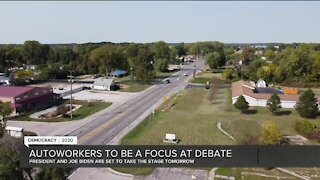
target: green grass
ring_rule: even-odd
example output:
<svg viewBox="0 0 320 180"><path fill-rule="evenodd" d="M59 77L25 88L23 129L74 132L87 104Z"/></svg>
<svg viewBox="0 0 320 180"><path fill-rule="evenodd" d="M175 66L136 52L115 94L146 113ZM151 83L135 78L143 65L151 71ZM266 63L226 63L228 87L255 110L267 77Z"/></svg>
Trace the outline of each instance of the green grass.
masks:
<svg viewBox="0 0 320 180"><path fill-rule="evenodd" d="M311 88L311 89L315 94L316 96L320 96L320 89L316 88ZM301 92L300 91L301 94L307 90L309 88L299 88Z"/></svg>
<svg viewBox="0 0 320 180"><path fill-rule="evenodd" d="M133 82L131 85L131 76L129 75L124 77L118 78L115 79L116 82L121 84L124 85L124 88L122 88L118 91L125 92L140 92L145 90L149 87L153 85L153 84L162 80L170 76L177 71L171 71L169 72L157 72L156 74L156 78L153 80L149 82L142 82L138 80L133 80Z"/></svg>
<svg viewBox="0 0 320 180"><path fill-rule="evenodd" d="M38 135L34 132L30 131L23 131L23 135L26 136L36 136Z"/></svg>
<svg viewBox="0 0 320 180"><path fill-rule="evenodd" d="M223 96L217 96L213 103L209 101L207 97L209 92L202 89L190 89L183 92L181 96L177 98L176 103L169 111L163 112L156 112L155 116L156 117L149 122L149 118L147 118L134 129L125 136L122 140L122 144L129 145L169 145L162 142L166 133L175 133L177 137L182 141L178 144L187 145L198 145L221 144L234 144L234 142L228 138L217 129L216 124L218 120L214 113L219 110L225 104L219 105L215 104L215 101L222 101ZM152 173L153 168L116 168L117 171L138 175L146 175Z"/></svg>
<svg viewBox="0 0 320 180"><path fill-rule="evenodd" d="M157 112L154 119L149 122L148 118L139 125L122 139L122 144L138 144L142 145L144 144L148 145L167 144L162 142L166 133L174 133L181 140L180 144L187 145L198 145L221 144L234 144L231 140L226 137L219 131L218 131L216 126L218 119L215 115L216 111L219 111L220 105L210 102L207 98L209 92L202 89L188 89L183 92L181 96L177 98L176 103L169 111L161 112ZM219 97L215 100L219 102Z"/></svg>
<svg viewBox="0 0 320 180"><path fill-rule="evenodd" d="M125 136L122 140L122 144L127 145L168 145L162 142L166 133L172 133L176 134L177 138L181 140L180 144L185 145L231 145L238 144L231 140L217 129L216 124L220 121L224 129L235 138L239 140L247 135L260 135L263 124L268 120L275 122L283 135L296 135L297 133L293 126L294 122L303 120L294 109L283 109L283 115L275 116L270 113L267 109L262 107L254 108L250 108L251 113L243 114L233 107L231 97L231 89L227 88L217 88L214 92L214 96L209 101L210 91L202 89L188 89L183 91L181 96L177 98L176 104L168 111L162 112L157 112L151 121L147 118L134 129ZM119 171L137 175L144 175L152 172L152 169L139 168L134 170L129 168L118 168ZM232 172L237 178L239 175L239 170L233 170ZM311 120L320 124L320 117L317 119ZM247 175L253 179L257 176ZM310 144L314 144L315 142L310 141Z"/></svg>
<svg viewBox="0 0 320 180"><path fill-rule="evenodd" d="M110 106L112 104L110 103L103 102L99 101L91 102L77 100L73 100L73 104L83 105L79 108L79 109L73 112L73 120L77 120L82 119L93 114L106 108ZM68 121L72 120L70 118L60 117L45 119L34 119L29 117L30 114L26 114L22 115L12 118L12 120L19 121L31 121L50 122L59 122ZM68 104L69 102L70 101L66 101L65 104Z"/></svg>
<svg viewBox="0 0 320 180"><path fill-rule="evenodd" d="M135 82L136 83L131 84L133 85L129 84L126 88L121 88L120 91L123 92L141 92L145 90L152 85L150 84L143 84Z"/></svg>
<svg viewBox="0 0 320 180"><path fill-rule="evenodd" d="M213 83L217 81L222 81L221 73L204 72L203 73L197 74L195 78L191 79L192 80L189 82L193 83L202 84L206 84L208 82Z"/></svg>

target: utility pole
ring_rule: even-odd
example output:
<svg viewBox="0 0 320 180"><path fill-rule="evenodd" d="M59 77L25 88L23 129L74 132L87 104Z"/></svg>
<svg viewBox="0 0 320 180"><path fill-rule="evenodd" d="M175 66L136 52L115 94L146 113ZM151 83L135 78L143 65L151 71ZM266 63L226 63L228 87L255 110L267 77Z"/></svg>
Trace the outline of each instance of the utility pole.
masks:
<svg viewBox="0 0 320 180"><path fill-rule="evenodd" d="M132 73L133 69L131 66L130 70L131 74L131 85L130 89L131 87L131 91L132 93L133 80L133 71Z"/></svg>
<svg viewBox="0 0 320 180"><path fill-rule="evenodd" d="M70 103L70 115L71 121L73 119L73 115L72 111L73 109L72 100L73 96L72 98L73 94L73 92L72 85L74 81L73 79L74 77L72 74L73 71L71 70L69 71L70 73L69 77L68 75L69 80L68 80L70 83L71 90Z"/></svg>

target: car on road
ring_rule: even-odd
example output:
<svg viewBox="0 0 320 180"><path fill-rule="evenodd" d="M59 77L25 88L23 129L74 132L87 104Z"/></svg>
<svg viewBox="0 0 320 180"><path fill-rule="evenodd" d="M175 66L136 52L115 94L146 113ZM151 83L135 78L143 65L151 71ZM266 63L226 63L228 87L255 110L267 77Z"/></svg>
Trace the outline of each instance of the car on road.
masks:
<svg viewBox="0 0 320 180"><path fill-rule="evenodd" d="M188 76L188 74L186 73L182 74L185 76Z"/></svg>
<svg viewBox="0 0 320 180"><path fill-rule="evenodd" d="M165 81L168 85L170 82L170 80L168 79Z"/></svg>

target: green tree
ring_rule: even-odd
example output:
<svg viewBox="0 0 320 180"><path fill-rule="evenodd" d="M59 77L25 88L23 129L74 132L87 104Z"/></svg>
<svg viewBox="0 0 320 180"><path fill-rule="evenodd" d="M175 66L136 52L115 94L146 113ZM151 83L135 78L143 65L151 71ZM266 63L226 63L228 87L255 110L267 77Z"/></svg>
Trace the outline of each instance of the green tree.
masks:
<svg viewBox="0 0 320 180"><path fill-rule="evenodd" d="M43 45L41 44L37 41L25 41L24 45L22 47L22 54L23 58L27 63L28 64L35 64L39 65L40 64L44 64L47 60L49 54L50 48L48 45Z"/></svg>
<svg viewBox="0 0 320 180"><path fill-rule="evenodd" d="M67 179L66 170L62 168L49 168L45 167L47 168L42 168L40 172L37 176L38 179L59 180L65 180Z"/></svg>
<svg viewBox="0 0 320 180"><path fill-rule="evenodd" d="M123 59L122 55L116 47L109 45L105 45L91 51L90 56L90 60L97 65L100 69L99 73L102 74L109 75L112 70L116 68L121 68L122 63Z"/></svg>
<svg viewBox="0 0 320 180"><path fill-rule="evenodd" d="M211 69L215 69L219 67L221 65L220 58L220 54L217 52L211 52L213 53L208 53L205 58L206 59L206 63L210 66Z"/></svg>
<svg viewBox="0 0 320 180"><path fill-rule="evenodd" d="M0 114L2 117L2 127L4 127L5 129L6 125L8 116L13 112L12 108L10 106L10 102L4 102L0 101Z"/></svg>
<svg viewBox="0 0 320 180"><path fill-rule="evenodd" d="M154 44L153 50L155 54L155 58L158 59L165 59L169 60L170 58L170 49L167 43L163 42L164 41L159 41Z"/></svg>
<svg viewBox="0 0 320 180"><path fill-rule="evenodd" d="M156 63L156 69L161 72L165 72L168 71L168 64L169 66L168 60L164 59L158 59Z"/></svg>
<svg viewBox="0 0 320 180"><path fill-rule="evenodd" d="M129 66L133 68L133 73L136 78L142 82L145 82L150 80L154 78L155 76L154 67L152 63L153 61L153 55L150 51L149 47L147 46L143 46L139 48L138 56L136 57L132 57L128 58L128 60Z"/></svg>
<svg viewBox="0 0 320 180"><path fill-rule="evenodd" d="M186 55L186 48L184 47L184 43L181 43L177 45L176 44L175 48L177 51L177 55L180 56Z"/></svg>
<svg viewBox="0 0 320 180"><path fill-rule="evenodd" d="M262 140L263 144L268 145L279 145L281 142L282 136L279 129L276 124L271 121L269 121L264 124L262 134Z"/></svg>
<svg viewBox="0 0 320 180"><path fill-rule="evenodd" d="M23 140L6 135L0 139L0 179L7 180L19 180L23 179L23 171L20 167L20 153L19 153L22 146L22 141Z"/></svg>
<svg viewBox="0 0 320 180"><path fill-rule="evenodd" d="M229 81L233 78L232 74L232 70L230 68L226 68L223 72L223 79L224 77L225 81Z"/></svg>
<svg viewBox="0 0 320 180"><path fill-rule="evenodd" d="M315 95L311 89L306 90L304 93L300 95L299 100L296 104L295 108L302 117L309 118L313 118L317 117L318 111L319 111L317 101L317 97L316 99Z"/></svg>
<svg viewBox="0 0 320 180"><path fill-rule="evenodd" d="M249 107L249 104L246 100L243 95L240 95L234 105L235 108L241 111L241 113L243 113L247 111Z"/></svg>
<svg viewBox="0 0 320 180"><path fill-rule="evenodd" d="M281 107L282 107L281 105L280 96L279 98L278 94L273 94L268 100L266 105L267 105L269 111L273 113L271 114L276 114Z"/></svg>

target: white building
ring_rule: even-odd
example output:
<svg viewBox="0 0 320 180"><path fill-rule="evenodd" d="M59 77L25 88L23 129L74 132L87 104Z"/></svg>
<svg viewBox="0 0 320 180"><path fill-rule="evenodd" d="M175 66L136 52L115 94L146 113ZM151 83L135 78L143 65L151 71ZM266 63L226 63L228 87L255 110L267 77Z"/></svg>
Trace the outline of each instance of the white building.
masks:
<svg viewBox="0 0 320 180"><path fill-rule="evenodd" d="M115 84L113 79L108 79L98 78L100 79L96 79L92 85L92 89L99 90L106 90L110 91Z"/></svg>
<svg viewBox="0 0 320 180"><path fill-rule="evenodd" d="M266 107L267 102L274 93L278 94L280 98L281 102L281 106L284 108L294 108L296 104L296 103L299 99L299 94L285 94L281 91L275 89L262 87L262 88L251 86L253 85L249 82L241 80L236 82L232 83L232 103L234 104L237 100L240 95L242 95L246 100L249 104L249 106L255 106ZM317 97L319 102L320 98L318 97Z"/></svg>
<svg viewBox="0 0 320 180"><path fill-rule="evenodd" d="M23 128L19 127L6 126L5 130L6 130L7 133L11 136L16 137L18 138L23 137Z"/></svg>

